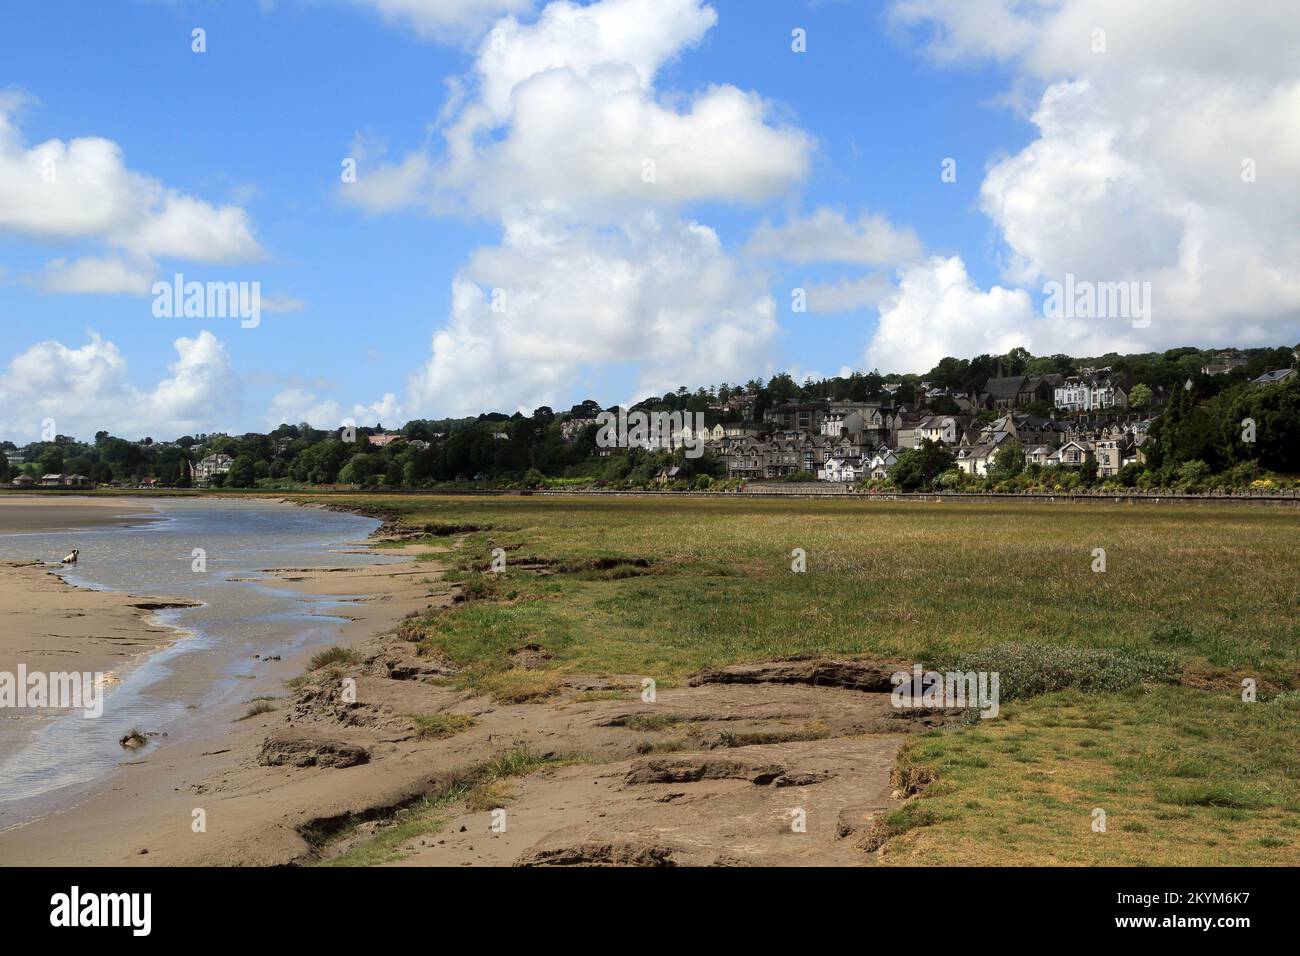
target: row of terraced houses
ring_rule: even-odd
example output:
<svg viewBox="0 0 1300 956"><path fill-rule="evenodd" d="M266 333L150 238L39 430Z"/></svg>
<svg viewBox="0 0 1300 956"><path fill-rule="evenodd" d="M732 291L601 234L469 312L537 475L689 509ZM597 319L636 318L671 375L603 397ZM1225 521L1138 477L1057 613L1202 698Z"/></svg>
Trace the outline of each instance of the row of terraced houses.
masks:
<svg viewBox="0 0 1300 956"><path fill-rule="evenodd" d="M1073 468L1095 467L1100 477L1113 476L1129 463L1145 463L1143 449L1154 414L1170 400L1167 390L1155 389L1141 410L1130 408L1133 378L1104 369L1083 369L1076 375L991 377L976 395L934 388L923 382L917 389L917 406L941 396L951 399L960 414L932 415L892 401L821 401L776 405L764 411L761 421L721 423L693 432L689 426L648 447L674 448L699 438L708 452L724 463L727 477L752 480L779 479L803 472L833 483L887 478L900 453L929 440L950 449L961 472L986 478L997 454L1007 441L1019 441L1027 464ZM1031 414L1024 409L1046 405L1068 415ZM979 416L988 410L998 414L991 422ZM1260 378L1279 382L1278 372Z"/></svg>

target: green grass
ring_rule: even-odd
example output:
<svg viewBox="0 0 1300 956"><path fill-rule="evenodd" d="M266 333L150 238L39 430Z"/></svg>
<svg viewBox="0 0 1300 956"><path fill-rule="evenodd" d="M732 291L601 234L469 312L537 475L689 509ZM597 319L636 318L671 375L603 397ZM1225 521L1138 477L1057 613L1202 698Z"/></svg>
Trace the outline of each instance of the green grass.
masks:
<svg viewBox="0 0 1300 956"><path fill-rule="evenodd" d="M317 670L333 664L354 664L360 662L360 655L354 650L337 646L332 646L313 655L308 665L310 670Z"/></svg>
<svg viewBox="0 0 1300 956"><path fill-rule="evenodd" d="M257 700L249 708L237 721L249 719L266 713L275 711L277 708L269 700Z"/></svg>
<svg viewBox="0 0 1300 956"><path fill-rule="evenodd" d="M413 840L437 833L447 825L456 810L461 807L468 812L486 812L501 805L510 798L503 785L508 780L524 776L547 763L556 762L553 758L540 754L525 744L519 744L495 756L483 764L453 778L415 804L398 812L390 822L372 836L334 857L322 861L321 865L333 867L372 866L397 861L409 854L405 847Z"/></svg>
<svg viewBox="0 0 1300 956"><path fill-rule="evenodd" d="M415 525L476 525L456 551L431 556L452 566L445 579L464 586L465 602L411 619L402 629L420 651L458 664L457 685L505 700L540 700L554 694L564 673L646 675L669 687L701 668L793 654L856 655L997 669L1004 674L1002 717L914 743L912 758L940 771L922 797L935 820L899 830L885 845L885 859L900 862L1295 862L1297 693L1300 682L1300 515L1283 507L1074 503L598 498L470 498L358 495L329 500L391 508ZM514 666L510 655L525 644L541 644L550 657L534 670ZM1100 805L1114 821L1101 841L1091 839L1089 813ZM507 570L498 576L483 573L496 546L507 549ZM1260 704L1242 704L1240 683L1246 676L1258 681ZM789 570L794 547L807 552L807 573ZM1098 546L1107 551L1106 573L1090 570Z"/></svg>
<svg viewBox="0 0 1300 956"><path fill-rule="evenodd" d="M1151 684L1114 694L1069 690L1006 704L1000 719L980 722L977 741L969 731L924 734L907 743L901 761L924 769L933 779L910 804L925 809L935 822L922 832L911 833L885 847L885 862L926 864L1217 865L1300 864L1300 756L1293 742L1300 737L1300 713L1263 704L1242 702L1236 695ZM1092 832L1092 811L1098 807L1107 813L1107 832Z"/></svg>
<svg viewBox="0 0 1300 956"><path fill-rule="evenodd" d="M472 715L452 713L435 713L410 715L416 730L417 739L440 739L452 736L475 725L477 721Z"/></svg>
<svg viewBox="0 0 1300 956"><path fill-rule="evenodd" d="M937 662L988 645L1014 641L1092 648L1164 650L1208 670L1230 667L1288 687L1300 670L1300 591L1293 557L1300 549L1300 520L1291 508L1108 504L942 503L603 498L459 498L333 496L330 501L391 507L413 524L479 524L450 558L460 566L447 577L467 584L472 598L452 615L431 615L422 624L427 640L460 664L502 670L509 651L531 641L547 647L557 668L648 674L670 682L706 666L792 653L878 654ZM634 576L609 578L575 569L600 559L648 559ZM507 547L507 571L492 577L480 572L495 546ZM516 567L530 557L547 559L556 573L538 576ZM790 551L798 546L807 552L808 572L790 572ZM1107 548L1107 573L1091 572L1093 547Z"/></svg>

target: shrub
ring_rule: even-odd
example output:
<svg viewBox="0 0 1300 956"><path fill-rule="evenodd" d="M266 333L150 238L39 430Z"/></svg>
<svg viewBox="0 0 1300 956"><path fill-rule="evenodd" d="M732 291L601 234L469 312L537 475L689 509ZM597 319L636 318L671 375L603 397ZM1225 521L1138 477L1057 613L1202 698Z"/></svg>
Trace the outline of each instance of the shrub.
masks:
<svg viewBox="0 0 1300 956"><path fill-rule="evenodd" d="M354 664L360 662L360 655L354 650L338 646L334 646L319 652L312 657L309 663L309 670L316 670L335 663Z"/></svg>
<svg viewBox="0 0 1300 956"><path fill-rule="evenodd" d="M275 711L276 707L268 701L261 700L256 702L247 710L243 716L236 720L242 721L266 713Z"/></svg>
<svg viewBox="0 0 1300 956"><path fill-rule="evenodd" d="M953 670L999 672L999 695L1003 701L1072 688L1087 691L1119 691L1148 681L1175 683L1180 678L1181 666L1178 656L1166 652L1135 649L1088 649L1036 643L1002 643L959 655L953 666Z"/></svg>

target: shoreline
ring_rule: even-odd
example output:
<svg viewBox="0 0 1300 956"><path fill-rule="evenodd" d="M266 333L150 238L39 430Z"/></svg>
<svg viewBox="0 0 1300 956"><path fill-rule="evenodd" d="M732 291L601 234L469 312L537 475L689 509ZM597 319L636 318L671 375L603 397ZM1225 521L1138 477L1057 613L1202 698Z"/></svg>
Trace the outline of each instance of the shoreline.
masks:
<svg viewBox="0 0 1300 956"><path fill-rule="evenodd" d="M187 635L185 629L162 623L156 616L157 611L200 606L202 602L171 596L142 595L74 584L61 577L56 567L40 561L0 560L0 672L12 673L20 660L29 670L99 672L110 678ZM26 646L34 640L42 641L41 647Z"/></svg>
<svg viewBox="0 0 1300 956"><path fill-rule="evenodd" d="M643 675L597 675L555 671L553 693L511 702L457 687L452 662L419 656L401 624L410 613L461 603L464 589L444 581L445 563L431 559L460 545L456 537L383 549L411 560L352 568L266 568L268 585L350 603L320 613L348 615L336 642L354 655L339 665L307 671L313 647L274 661L267 675L298 680L271 711L240 720L238 703L201 713L192 731L144 751L76 807L0 832L0 859L8 865L307 865L332 862L437 866L571 863L669 865L875 865L875 855L863 848L879 818L899 804L890 775L908 734L953 719L945 714L901 722L886 695L811 679L788 680L788 662L747 665L744 679L721 677L660 690L657 704L638 699ZM435 801L440 821L405 837L396 822ZM789 839L788 809L795 798L808 812L808 838ZM877 684L891 662L831 662ZM532 762L533 772L517 779L482 777L512 758ZM455 722L451 734L422 732L419 715ZM489 806L509 806L510 832L495 833ZM443 793L464 793L465 780L481 780L474 799L443 800ZM674 744L675 727L689 727L689 745ZM390 528L399 543L419 530ZM342 694L351 677L353 699Z"/></svg>
<svg viewBox="0 0 1300 956"><path fill-rule="evenodd" d="M73 805L0 831L0 859L7 865L189 865L281 861L285 854L277 838L283 817L298 807L329 799L329 793L295 793L283 803L266 792L279 772L255 767L255 756L270 720L283 716L278 710L240 721L248 702L235 701L195 715L186 731L132 754L126 751L118 773L98 782ZM343 618L336 643L350 647L394 626L410 612L426 608L435 598L428 583L441 575L431 566L410 560L352 567L259 568L261 585L300 593L304 601L326 600L312 615ZM263 675L285 681L301 674L316 647L296 651L288 642L263 649ZM29 592L34 580L55 579L55 585L91 604L115 597L130 606L129 595L75 586L35 566L21 569L41 576L3 589L17 598ZM136 633L160 634L172 630L145 619L165 601L148 600L149 609L131 621ZM207 808L212 813L207 840L191 829L194 809ZM248 790L230 785L231 775L251 775ZM104 614L87 610L84 619L93 630ZM154 644L157 651L173 642ZM195 780L221 780L216 785ZM426 554L431 548L410 549Z"/></svg>
<svg viewBox="0 0 1300 956"><path fill-rule="evenodd" d="M197 606L200 602L173 596L139 594L71 583L60 572L70 569L42 557L0 560L0 674L15 675L21 665L29 673L71 673L103 675L102 693L106 699L124 675L188 635L186 629L163 623L156 614L162 610ZM116 499L73 501L17 497L0 500L0 527L5 535L22 536L143 524L163 518L154 508ZM63 712L14 707L0 711L6 732L0 740L0 761L25 747L49 720Z"/></svg>

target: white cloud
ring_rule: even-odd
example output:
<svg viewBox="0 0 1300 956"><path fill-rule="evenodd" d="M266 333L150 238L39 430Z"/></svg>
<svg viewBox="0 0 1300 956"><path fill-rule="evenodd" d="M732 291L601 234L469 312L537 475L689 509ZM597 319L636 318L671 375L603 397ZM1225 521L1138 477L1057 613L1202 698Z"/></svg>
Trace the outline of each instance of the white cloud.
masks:
<svg viewBox="0 0 1300 956"><path fill-rule="evenodd" d="M920 257L923 245L910 227L895 227L886 216L863 212L856 221L848 221L842 211L821 206L808 216L792 218L781 226L773 226L765 220L757 227L746 248L749 255L799 263L822 262L896 266Z"/></svg>
<svg viewBox="0 0 1300 956"><path fill-rule="evenodd" d="M1185 344L1277 344L1300 336L1300 206L1300 120L1300 18L1289 3L1241 4L1225 17L1222 5L1208 0L999 0L976 9L955 0L900 0L894 7L895 21L926 31L931 54L949 61L992 56L1014 67L1019 84L1041 83L1042 95L1033 114L1039 137L1018 153L992 165L981 188L981 206L1000 230L1007 247L1006 278L1033 287L1072 274L1094 281L1149 280L1153 298L1151 325L1140 340L1143 349ZM1093 52L1094 30L1104 30L1105 52ZM1243 163L1253 161L1257 181L1243 182ZM1112 346L1133 336L1117 330Z"/></svg>
<svg viewBox="0 0 1300 956"><path fill-rule="evenodd" d="M850 279L834 284L814 284L806 287L808 311L817 314L840 314L877 306L893 292L895 287L888 277L878 274L855 279Z"/></svg>
<svg viewBox="0 0 1300 956"><path fill-rule="evenodd" d="M880 306L880 322L865 352L866 367L886 372L928 372L944 356L969 357L984 353L1000 355L1020 345L1037 354L1067 353L1077 355L1102 354L1111 348L1130 352L1143 350L1141 333L1132 328L1132 319L1070 319L1045 317L1025 290L996 286L983 291L974 284L961 258L936 256L902 270L897 291Z"/></svg>
<svg viewBox="0 0 1300 956"><path fill-rule="evenodd" d="M438 40L446 40L475 35L496 17L503 14L521 14L530 11L534 5L533 0L354 0L361 4L375 9L389 20L412 28L421 37Z"/></svg>
<svg viewBox="0 0 1300 956"><path fill-rule="evenodd" d="M363 158L357 157L358 168L355 181L340 184L336 193L340 198L373 214L387 213L408 206L414 197L429 189L432 181L433 168L429 157L422 153L410 153L397 164L376 162L371 168Z"/></svg>
<svg viewBox="0 0 1300 956"><path fill-rule="evenodd" d="M49 243L90 240L114 250L112 257L92 256L70 263L62 258L52 261L41 284L51 291L84 292L137 292L140 276L155 272L154 257L172 257L205 263L233 263L257 258L262 253L246 211L237 206L212 204L164 185L158 180L127 168L118 144L96 136L63 141L55 138L28 147L14 118L26 101L13 93L0 96L0 234L7 232Z"/></svg>
<svg viewBox="0 0 1300 956"><path fill-rule="evenodd" d="M522 25L513 18L503 19L481 43L477 65L485 105L497 120L506 120L516 109L512 101L519 86L528 80L554 70L568 71L578 79L621 88L624 68L631 68L634 88L649 94L657 70L685 48L697 44L718 19L715 11L697 0L606 0L585 6L560 0L548 4L535 25Z"/></svg>
<svg viewBox="0 0 1300 956"><path fill-rule="evenodd" d="M281 424L297 424L305 422L317 428L330 429L341 427L343 416L339 404L332 400L318 400L316 394L301 388L291 388L280 391L273 397L266 421L268 428L273 429Z"/></svg>
<svg viewBox="0 0 1300 956"><path fill-rule="evenodd" d="M92 256L71 260L61 258L49 261L38 279L39 287L50 292L118 294L145 295L153 282L151 274L135 265L120 258L105 258Z"/></svg>
<svg viewBox="0 0 1300 956"><path fill-rule="evenodd" d="M402 419L402 410L396 395L392 393L385 393L379 401L363 405L358 403L353 406L352 417L360 425L380 424L386 421L389 427L397 425Z"/></svg>
<svg viewBox="0 0 1300 956"><path fill-rule="evenodd" d="M1138 75L1186 71L1233 80L1251 76L1279 79L1294 75L1295 51L1300 44L1300 21L1290 3L1267 0L1239 5L1226 17L1220 0L1014 0L984 0L976 5L963 0L895 0L889 17L896 26L921 33L927 53L944 63L986 58L1014 64L1037 77L1049 80L1104 72ZM1094 51L1094 30L1104 30L1105 52Z"/></svg>
<svg viewBox="0 0 1300 956"><path fill-rule="evenodd" d="M56 341L43 341L18 354L0 376L0 428L11 440L36 439L42 431L42 420L53 419L58 433L87 438L100 428L110 428L120 436L136 438L151 435L170 438L184 433L216 429L239 409L238 384L223 344L206 329L193 338L177 338L173 344L178 357L169 367L170 375L149 388L140 388L130 383L126 360L116 345L92 331L86 344L73 348Z"/></svg>
<svg viewBox="0 0 1300 956"><path fill-rule="evenodd" d="M289 295L277 293L263 296L261 300L261 307L263 311L274 313L295 313L305 311L309 305L306 301Z"/></svg>
<svg viewBox="0 0 1300 956"><path fill-rule="evenodd" d="M692 201L757 202L777 195L806 174L813 142L802 130L773 121L773 110L759 95L721 84L697 91L659 92L654 81L663 65L701 41L718 17L702 0L609 0L583 5L556 0L530 25L505 16L482 40L472 77L455 87L439 121L444 147L434 155L418 150L387 164L358 163L358 183L341 187L339 196L373 212L411 204L438 211L466 211L494 217L504 228L500 245L477 250L453 282L450 320L433 334L431 357L410 380L406 405L411 415L443 415L532 408L566 401L582 376L615 367L632 371L638 396L724 376L747 376L765 361L777 330L774 303L758 279L724 251L714 231L683 216L681 206Z"/></svg>
<svg viewBox="0 0 1300 956"><path fill-rule="evenodd" d="M329 430L341 427L347 422L360 426L372 426L383 423L392 428L402 422L402 410L394 393L385 393L379 401L366 404L354 404L348 413L339 402L332 399L319 399L316 394L300 387L291 387L280 391L274 396L266 418L268 428L273 429L282 424L297 424L305 422L316 428Z"/></svg>
<svg viewBox="0 0 1300 956"><path fill-rule="evenodd" d="M903 271L897 292L880 306L880 323L866 351L866 367L888 372L926 372L947 355L970 356L981 353L1001 354L1024 343L1033 317L1033 303L1024 291L996 287L986 292L977 289L971 281L960 258L933 257L928 263L915 265Z"/></svg>
<svg viewBox="0 0 1300 956"><path fill-rule="evenodd" d="M636 396L664 392L680 385L750 374L764 357L776 332L775 304L738 262L726 255L712 229L693 223L661 223L651 217L618 230L572 229L535 220L509 224L503 245L479 250L454 283L451 323L434 334L431 359L411 382L413 414L466 414L488 409L525 410L562 401L577 378L592 367L625 363L637 369Z"/></svg>
<svg viewBox="0 0 1300 956"><path fill-rule="evenodd" d="M719 84L698 92L679 109L680 97L667 106L656 94L653 78L665 62L699 41L716 20L716 13L699 0L605 0L584 6L559 0L548 5L534 25L503 17L481 43L469 96L461 86L444 116L444 148L438 157L415 150L396 162L368 164L358 170L358 181L340 186L338 196L371 211L386 211L406 205L423 205L440 211L465 205L476 211L503 217L522 209L541 210L588 222L601 221L645 205L667 207L698 200L754 202L770 197L806 174L812 142L803 131L773 122L770 107L757 95Z"/></svg>
<svg viewBox="0 0 1300 956"><path fill-rule="evenodd" d="M216 207L202 200L159 187L144 219L125 228L115 241L141 255L174 257L202 263L226 264L250 260L261 256L261 250L254 236L248 214L241 208L230 205Z"/></svg>
<svg viewBox="0 0 1300 956"><path fill-rule="evenodd" d="M512 122L502 138L479 142L484 127L455 126L449 136L451 162L435 177L438 191L468 195L476 208L490 212L526 205L541 205L583 219L601 218L624 207L648 204L669 206L702 199L751 203L775 195L806 174L810 141L803 132L767 124L768 109L760 97L729 86L715 86L696 96L684 112L658 104L639 88L633 70L611 67L599 83L565 70L550 71L529 79L514 89Z"/></svg>

